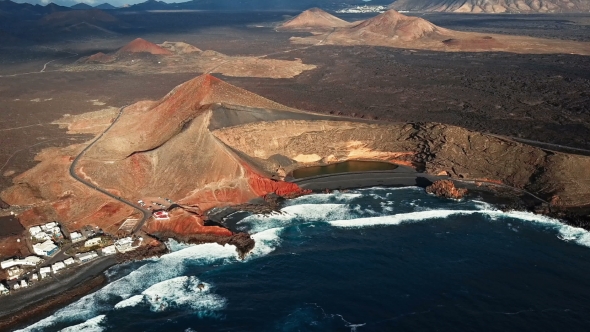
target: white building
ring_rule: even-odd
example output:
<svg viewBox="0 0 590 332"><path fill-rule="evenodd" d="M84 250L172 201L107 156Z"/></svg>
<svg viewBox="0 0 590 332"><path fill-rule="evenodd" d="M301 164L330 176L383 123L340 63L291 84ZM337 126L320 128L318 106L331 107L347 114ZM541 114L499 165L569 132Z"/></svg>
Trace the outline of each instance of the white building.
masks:
<svg viewBox="0 0 590 332"><path fill-rule="evenodd" d="M81 233L77 232L74 232L70 233L70 236L72 243L76 243L81 241L85 239L84 238Z"/></svg>
<svg viewBox="0 0 590 332"><path fill-rule="evenodd" d="M42 230L47 232L48 231L52 230L53 228L58 226L56 222L51 222L40 226Z"/></svg>
<svg viewBox="0 0 590 332"><path fill-rule="evenodd" d="M18 265L14 259L11 259L4 261L0 263L0 267L3 269L6 269L11 267L14 266Z"/></svg>
<svg viewBox="0 0 590 332"><path fill-rule="evenodd" d="M38 244L33 245L33 249L36 254L44 256L51 256L57 252L59 248L50 240L46 240L45 242Z"/></svg>
<svg viewBox="0 0 590 332"><path fill-rule="evenodd" d="M64 263L67 267L68 266L75 264L75 262L73 258L71 257L69 258L65 260L64 259Z"/></svg>
<svg viewBox="0 0 590 332"><path fill-rule="evenodd" d="M44 267L40 269L40 276L42 280L51 274L51 268L49 267Z"/></svg>
<svg viewBox="0 0 590 332"><path fill-rule="evenodd" d="M132 245L133 241L131 237L127 237L116 241L115 244L114 244L117 250L122 253L128 251L133 250Z"/></svg>
<svg viewBox="0 0 590 332"><path fill-rule="evenodd" d="M38 226L34 226L36 227L31 227L29 230L30 234L33 236L37 235L37 234L42 232L41 228Z"/></svg>
<svg viewBox="0 0 590 332"><path fill-rule="evenodd" d="M111 245L111 246L106 247L102 249L102 254L103 256L107 256L111 255L116 254L116 250L115 245Z"/></svg>
<svg viewBox="0 0 590 332"><path fill-rule="evenodd" d="M9 290L3 285L5 284L0 283L0 295L5 295L9 294Z"/></svg>
<svg viewBox="0 0 590 332"><path fill-rule="evenodd" d="M32 273L31 278L32 281L38 281L39 279L38 274L36 273Z"/></svg>
<svg viewBox="0 0 590 332"><path fill-rule="evenodd" d="M19 283L15 283L13 286L13 290L17 290L21 288L20 287Z"/></svg>
<svg viewBox="0 0 590 332"><path fill-rule="evenodd" d="M54 274L61 270L65 268L65 264L62 262L57 262L51 266L52 271Z"/></svg>
<svg viewBox="0 0 590 332"><path fill-rule="evenodd" d="M44 261L40 258L35 256L29 256L23 259L12 259L4 261L0 263L0 268L5 269L9 268L13 266L23 265L28 266L35 266Z"/></svg>
<svg viewBox="0 0 590 332"><path fill-rule="evenodd" d="M14 280L20 278L24 271L21 269L15 266L16 267L12 267L7 270L8 274L8 280Z"/></svg>
<svg viewBox="0 0 590 332"><path fill-rule="evenodd" d="M79 254L76 255L76 258L82 263L88 262L89 261L99 256L97 254L95 251L90 251L90 252Z"/></svg>
<svg viewBox="0 0 590 332"><path fill-rule="evenodd" d="M24 280L21 280L20 285L21 288L27 288L28 286L28 282L27 284L26 280L22 279Z"/></svg>
<svg viewBox="0 0 590 332"><path fill-rule="evenodd" d="M101 244L102 240L103 239L99 237L97 238L90 239L86 241L84 246L86 247L90 247L99 246Z"/></svg>
<svg viewBox="0 0 590 332"><path fill-rule="evenodd" d="M39 232L33 236L35 240L44 241L51 239L51 236L45 232Z"/></svg>

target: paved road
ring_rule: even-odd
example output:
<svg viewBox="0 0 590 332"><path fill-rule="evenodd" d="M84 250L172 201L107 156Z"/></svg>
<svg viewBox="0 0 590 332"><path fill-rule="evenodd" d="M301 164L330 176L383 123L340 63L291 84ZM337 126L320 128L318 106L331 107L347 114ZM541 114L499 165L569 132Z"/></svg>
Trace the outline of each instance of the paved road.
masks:
<svg viewBox="0 0 590 332"><path fill-rule="evenodd" d="M147 220L151 217L151 213L149 210L145 209L109 192L106 190L96 186L93 184L79 177L76 173L76 167L79 161L84 155L96 142L102 138L104 134L108 132L116 123L118 121L124 110L128 106L123 106L119 111L118 115L108 128L102 133L91 143L83 150L80 153L74 160L71 165L69 171L70 175L75 179L85 185L110 197L111 198L127 205L141 212L143 216L141 220L137 223L133 230L133 233L137 233L143 226Z"/></svg>
<svg viewBox="0 0 590 332"><path fill-rule="evenodd" d="M579 148L572 147L556 144L526 139L521 138L498 135L492 134L486 134L503 140L520 143L533 146L549 151L553 152L573 154L586 156L590 156L590 150Z"/></svg>

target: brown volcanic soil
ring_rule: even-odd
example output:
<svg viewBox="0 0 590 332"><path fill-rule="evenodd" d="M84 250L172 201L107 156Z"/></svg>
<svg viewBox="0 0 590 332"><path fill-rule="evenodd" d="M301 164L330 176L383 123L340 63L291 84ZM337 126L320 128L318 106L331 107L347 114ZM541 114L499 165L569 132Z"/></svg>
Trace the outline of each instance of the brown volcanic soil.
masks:
<svg viewBox="0 0 590 332"><path fill-rule="evenodd" d="M147 41L141 38L137 38L121 48L117 53L119 54L128 53L147 53L155 55L172 55L173 53L166 49L153 43Z"/></svg>
<svg viewBox="0 0 590 332"><path fill-rule="evenodd" d="M80 59L74 64L60 69L67 71L91 71L98 70L123 71L136 74L170 73L186 72L201 73L221 73L227 76L248 77L291 78L304 71L315 69L314 65L303 64L300 59L286 60L267 59L263 56L230 56L210 50L203 51L192 45L182 42L167 42L157 45L138 38L111 55L107 55L101 52Z"/></svg>
<svg viewBox="0 0 590 332"><path fill-rule="evenodd" d="M329 45L368 45L453 52L462 51L476 52L497 51L531 54L564 53L590 55L590 43L535 38L520 36L511 36L495 34L484 34L455 31L439 27L419 17L406 16L394 10L389 10L384 13L353 26L336 29L335 31L308 37L292 37L291 42L298 44Z"/></svg>
<svg viewBox="0 0 590 332"><path fill-rule="evenodd" d="M318 8L313 8L303 12L295 17L282 24L277 28L280 30L298 30L321 29L330 29L340 27L345 27L352 24L332 15Z"/></svg>
<svg viewBox="0 0 590 332"><path fill-rule="evenodd" d="M330 112L368 118L378 117L380 121L436 121L483 131L590 149L590 101L590 62L586 57L566 55L528 55L500 53L446 53L422 51L410 52L393 48L355 46L351 47L326 46L296 50L289 53L272 55L275 59L288 60L299 57L306 63L317 64L318 68L291 79L240 78L226 77L227 81L289 106L326 114ZM57 61L48 65L48 70L41 74L0 78L0 99L3 105L0 127L4 141L0 137L0 176L0 188L4 189L11 185L14 177L37 164L33 156L48 146L64 146L89 141L90 135L66 135L64 130L50 124L65 113L74 114L106 108L91 101L99 100L113 106L120 106L163 95L179 83L194 77L191 73L154 74L144 73L138 85L137 77L121 71L52 72L66 61ZM428 19L446 27L496 33L525 33L532 36L588 40L585 27L572 22L582 20L583 16L529 15L494 16L446 14L430 14ZM150 35L152 40L184 40L205 49L215 49L231 55L271 53L292 48L287 41L293 33L284 34L268 29L251 29L232 27L219 27L188 33L167 32ZM38 72L45 62L68 54L45 50L0 46L0 73ZM106 40L62 45L82 54L91 54L101 50L116 50L125 40ZM92 121L89 117L81 127L92 133ZM156 22L167 15L147 14ZM196 22L191 14L183 14L186 22ZM170 15L170 22L177 22L179 14ZM138 22L146 18L141 15L137 15ZM96 123L104 128L107 124Z"/></svg>
<svg viewBox="0 0 590 332"><path fill-rule="evenodd" d="M466 0L396 0L387 8L403 11L440 12L469 13L542 13L585 12L590 11L590 2L582 0Z"/></svg>
<svg viewBox="0 0 590 332"><path fill-rule="evenodd" d="M253 198L271 193L287 196L303 193L295 184L272 180L280 177L279 167L286 172L302 167L352 160L378 160L410 165L429 174L447 174L454 178L499 183L530 191L561 208L579 207L590 204L590 157L546 152L541 149L453 126L431 123L420 124L394 123L388 124L317 115L292 109L228 84L209 75L204 75L180 85L158 102L140 102L126 108L118 121L87 153L80 163L77 172L87 180L131 201L148 196L167 196L183 205L195 206L204 211L214 207L243 203ZM68 176L67 165L83 146L75 145L67 148L46 150L38 156L41 164L17 177L16 185L1 192L1 198L11 205L36 205L19 216L23 225L28 226L50 219L61 220L72 231L86 224L96 225L113 234L123 219L133 213L131 209L88 189ZM170 221L149 221L145 231L156 234L231 236L231 232L215 226L205 226L200 216L178 209L172 211Z"/></svg>

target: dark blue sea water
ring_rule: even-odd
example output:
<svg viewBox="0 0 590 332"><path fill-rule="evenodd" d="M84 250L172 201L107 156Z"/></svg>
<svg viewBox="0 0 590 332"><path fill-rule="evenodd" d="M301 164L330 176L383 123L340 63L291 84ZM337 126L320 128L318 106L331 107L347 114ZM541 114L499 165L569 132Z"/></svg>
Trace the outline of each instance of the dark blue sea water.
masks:
<svg viewBox="0 0 590 332"><path fill-rule="evenodd" d="M445 200L427 195L419 188L372 188L341 193L312 195L289 201L282 213L270 217L250 216L238 223L238 227L253 233L257 243L255 250L246 261L238 261L234 247L211 244L192 246L169 243L174 252L160 258L116 267L108 272L111 282L104 288L85 297L26 329L36 331L416 331L590 331L590 235L584 230L563 225L559 221L523 212L502 212L483 202Z"/></svg>

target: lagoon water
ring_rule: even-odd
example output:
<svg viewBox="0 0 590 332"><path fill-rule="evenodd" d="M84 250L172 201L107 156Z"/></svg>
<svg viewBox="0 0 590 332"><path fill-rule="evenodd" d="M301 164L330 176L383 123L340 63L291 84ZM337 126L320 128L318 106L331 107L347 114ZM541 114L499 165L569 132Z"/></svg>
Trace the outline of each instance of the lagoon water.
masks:
<svg viewBox="0 0 590 332"><path fill-rule="evenodd" d="M244 262L237 259L234 247L211 244L188 246L174 242L168 243L173 252L160 258L116 267L108 271L110 283L102 289L83 298L25 329L29 331L387 331L437 330L442 331L588 331L590 323L590 234L584 230L564 225L552 219L523 212L502 212L483 202L469 200L457 202L426 195L421 188L373 188L340 193L311 195L288 201L281 214L268 217L253 215L238 222L237 227L255 234L256 248Z"/></svg>

